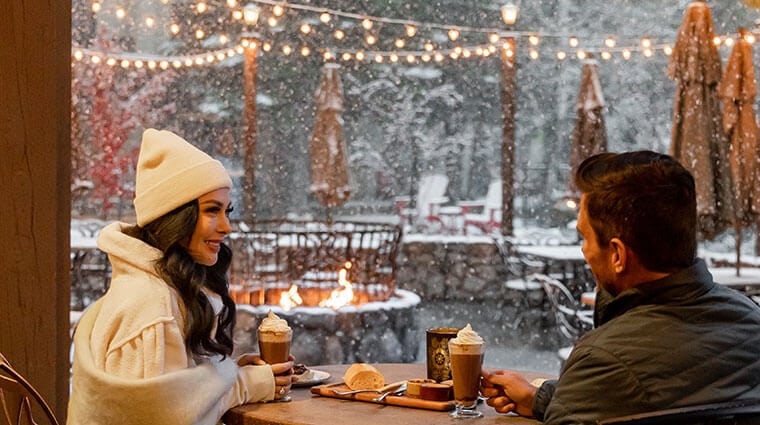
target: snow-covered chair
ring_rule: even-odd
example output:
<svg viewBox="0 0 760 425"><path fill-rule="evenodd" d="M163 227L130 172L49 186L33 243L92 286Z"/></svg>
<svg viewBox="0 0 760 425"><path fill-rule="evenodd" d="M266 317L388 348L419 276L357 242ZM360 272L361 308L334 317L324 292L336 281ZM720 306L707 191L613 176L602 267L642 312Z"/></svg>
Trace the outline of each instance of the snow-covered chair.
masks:
<svg viewBox="0 0 760 425"><path fill-rule="evenodd" d="M441 224L441 220L438 215L438 211L442 204L446 203L448 199L445 195L448 183L448 177L442 174L430 174L422 177L419 182L414 209L409 206L410 201L409 197L396 197L396 204L399 216L400 225L411 224L417 227L427 227L434 224Z"/></svg>
<svg viewBox="0 0 760 425"><path fill-rule="evenodd" d="M493 181L489 184L488 191L483 199L471 201L461 201L457 204L462 208L463 222L463 230L466 235L468 226L473 226L487 234L499 229L501 225L502 195L502 181L499 179Z"/></svg>

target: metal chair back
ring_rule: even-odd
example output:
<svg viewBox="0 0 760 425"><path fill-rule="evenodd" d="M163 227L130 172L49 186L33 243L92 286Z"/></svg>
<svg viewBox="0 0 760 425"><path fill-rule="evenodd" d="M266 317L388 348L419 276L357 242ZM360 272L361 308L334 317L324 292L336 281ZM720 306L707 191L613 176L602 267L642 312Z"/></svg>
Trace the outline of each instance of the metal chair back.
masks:
<svg viewBox="0 0 760 425"><path fill-rule="evenodd" d="M4 357L0 353L0 409L0 425L39 425L34 415L37 406L43 413L47 424L59 425L51 409L42 397L30 383L14 370Z"/></svg>
<svg viewBox="0 0 760 425"><path fill-rule="evenodd" d="M593 312L589 309L583 307L580 302L564 284L557 280L542 274L534 274L528 277L528 280L537 282L541 284L549 301L551 310L555 318L558 331L565 337L572 341L576 339L587 331L593 328Z"/></svg>
<svg viewBox="0 0 760 425"><path fill-rule="evenodd" d="M649 412L607 419L599 421L598 425L663 425L668 424L691 425L747 425L760 423L760 399L749 399L745 400L737 400L726 402L699 405Z"/></svg>

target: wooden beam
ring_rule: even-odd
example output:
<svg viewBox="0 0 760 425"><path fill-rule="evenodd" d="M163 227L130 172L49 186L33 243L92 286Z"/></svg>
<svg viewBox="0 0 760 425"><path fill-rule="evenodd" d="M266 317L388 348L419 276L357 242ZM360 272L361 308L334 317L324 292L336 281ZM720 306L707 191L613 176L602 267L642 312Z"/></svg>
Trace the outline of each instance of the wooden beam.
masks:
<svg viewBox="0 0 760 425"><path fill-rule="evenodd" d="M0 301L0 349L13 366L38 389L54 410L61 421L65 422L69 388L69 285L70 167L71 3L64 1L32 0L0 1L0 141L0 197L3 201L3 218L0 222L0 273L2 281L2 295Z"/></svg>

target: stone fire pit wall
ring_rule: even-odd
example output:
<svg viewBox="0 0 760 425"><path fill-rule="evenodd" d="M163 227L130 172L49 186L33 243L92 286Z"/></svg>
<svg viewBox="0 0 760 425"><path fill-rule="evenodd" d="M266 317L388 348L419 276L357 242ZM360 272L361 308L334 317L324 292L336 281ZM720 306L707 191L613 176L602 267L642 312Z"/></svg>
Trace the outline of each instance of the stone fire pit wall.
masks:
<svg viewBox="0 0 760 425"><path fill-rule="evenodd" d="M397 289L393 296L386 301L366 303L360 306L347 306L336 310L318 307L298 307L285 312L279 307L265 306L238 305L235 336L236 355L248 351L258 352L256 329L262 318L266 316L270 308L279 316L287 321L293 330L293 339L291 351L299 363L310 365L329 364L345 364L357 362L415 362L420 340L413 309L420 303L420 298L412 292Z"/></svg>

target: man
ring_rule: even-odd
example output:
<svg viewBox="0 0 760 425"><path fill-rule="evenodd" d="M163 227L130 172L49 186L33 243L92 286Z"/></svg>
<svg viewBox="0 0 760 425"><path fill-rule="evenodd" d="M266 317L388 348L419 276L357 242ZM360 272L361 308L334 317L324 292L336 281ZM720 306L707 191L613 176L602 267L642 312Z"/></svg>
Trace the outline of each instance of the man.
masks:
<svg viewBox="0 0 760 425"><path fill-rule="evenodd" d="M532 416L549 424L591 424L606 418L662 409L748 398L760 398L760 309L742 294L714 283L703 261L696 259L696 200L693 176L670 156L647 151L617 154L605 153L588 158L579 166L574 180L582 193L577 228L583 239L582 250L596 280L598 293L595 308L595 327L578 340L557 380L546 381L536 388L516 372L484 370L482 392L497 411Z"/></svg>

